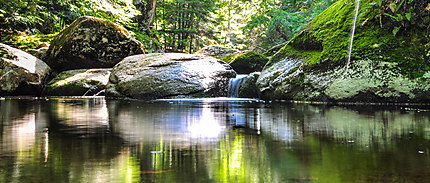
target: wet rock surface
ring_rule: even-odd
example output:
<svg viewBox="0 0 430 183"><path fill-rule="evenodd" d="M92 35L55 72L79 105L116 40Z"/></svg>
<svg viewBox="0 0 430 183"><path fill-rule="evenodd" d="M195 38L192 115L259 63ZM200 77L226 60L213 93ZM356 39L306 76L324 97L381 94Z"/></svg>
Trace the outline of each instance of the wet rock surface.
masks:
<svg viewBox="0 0 430 183"><path fill-rule="evenodd" d="M259 91L257 86L256 85L257 80L259 77L261 73L259 72L255 72L250 74L244 78L239 89L239 97L244 98L259 98Z"/></svg>
<svg viewBox="0 0 430 183"><path fill-rule="evenodd" d="M108 81L109 76L111 72L111 69L80 69L76 70L63 71L59 74L52 80L48 83L43 92L44 95L57 96L90 96L95 95L99 93L106 88Z"/></svg>
<svg viewBox="0 0 430 183"><path fill-rule="evenodd" d="M356 102L365 102L369 103L376 102L430 102L430 72L425 73L422 77L412 79L405 76L401 73L398 64L390 62L381 62L369 60L361 60L352 62L347 74L345 74L345 67L341 66L333 68L315 67L311 69L307 68L300 68L300 60L290 59L285 59L265 69L257 81L257 85L264 99L316 100L321 101Z"/></svg>
<svg viewBox="0 0 430 183"><path fill-rule="evenodd" d="M41 91L45 78L49 75L51 70L49 66L41 60L25 52L7 45L0 43L0 96L9 95L39 95Z"/></svg>
<svg viewBox="0 0 430 183"><path fill-rule="evenodd" d="M109 83L106 92L106 96L111 97L126 97L142 99L169 98L209 97L217 97L226 96L228 87L229 79L237 75L230 66L221 60L211 57L200 55L173 53L155 53L153 54L139 55L128 57L115 66L109 79Z"/></svg>
<svg viewBox="0 0 430 183"><path fill-rule="evenodd" d="M127 30L120 26L110 22L97 18L85 16L87 17L81 17L76 20L68 27L56 36L51 43L47 55L47 63L56 71L60 71L76 69L105 68L112 67L124 58L132 55L144 53L144 49L141 43L130 36Z"/></svg>

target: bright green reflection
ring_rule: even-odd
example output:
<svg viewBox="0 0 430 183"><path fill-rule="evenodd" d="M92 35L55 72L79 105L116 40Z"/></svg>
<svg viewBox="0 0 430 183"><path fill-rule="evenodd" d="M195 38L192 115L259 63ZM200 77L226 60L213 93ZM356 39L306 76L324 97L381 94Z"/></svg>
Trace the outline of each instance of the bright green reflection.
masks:
<svg viewBox="0 0 430 183"><path fill-rule="evenodd" d="M430 174L427 169L430 165L430 113L424 110L408 109L389 107L382 108L370 107L332 107L301 104L277 104L265 105L249 102L151 102L129 101L107 101L102 98L90 99L8 100L0 101L0 182L174 182L355 182L427 182L430 178Z"/></svg>

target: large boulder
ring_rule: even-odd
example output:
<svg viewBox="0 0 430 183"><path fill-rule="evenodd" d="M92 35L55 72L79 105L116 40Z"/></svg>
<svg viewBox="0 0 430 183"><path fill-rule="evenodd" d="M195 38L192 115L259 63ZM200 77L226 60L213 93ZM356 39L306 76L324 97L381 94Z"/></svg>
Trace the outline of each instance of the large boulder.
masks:
<svg viewBox="0 0 430 183"><path fill-rule="evenodd" d="M140 54L144 53L145 51L141 43L131 37L127 30L120 26L110 22L97 18L85 16L77 19L69 26L57 35L52 41L47 54L47 62L53 70L60 71L76 69L105 68L112 67L124 58L131 55Z"/></svg>
<svg viewBox="0 0 430 183"><path fill-rule="evenodd" d="M257 53L253 51L245 51L237 54L232 57L231 58L231 59L227 61L233 68L237 73L242 74L248 74L254 72L258 72L262 71L263 67L264 67L268 60L264 55Z"/></svg>
<svg viewBox="0 0 430 183"><path fill-rule="evenodd" d="M0 43L0 96L9 95L39 95L41 91L45 79L50 73L50 67L45 63L41 60L25 52L7 45Z"/></svg>
<svg viewBox="0 0 430 183"><path fill-rule="evenodd" d="M210 56L221 59L224 57L230 57L240 52L240 51L236 49L228 48L222 46L216 45L210 45L203 48L196 52L196 54L200 54L208 56Z"/></svg>
<svg viewBox="0 0 430 183"><path fill-rule="evenodd" d="M399 12L408 10L405 14L413 13L413 17L403 17L403 22L399 22L393 19L391 8L382 8L394 5L384 1L381 6L374 0L361 1L360 7L370 7L359 9L359 17L356 23L357 27L353 43L350 62L348 62L348 52L350 40L350 31L354 16L356 2L345 0L339 0L319 15L270 59L258 80L257 85L264 99L309 100L345 102L430 102L430 36L430 31L428 27L430 20L430 11L422 5L423 1L416 1L403 5L407 6L398 10ZM411 10L409 6L416 6Z"/></svg>
<svg viewBox="0 0 430 183"><path fill-rule="evenodd" d="M137 55L126 58L114 67L110 76L106 92L106 96L111 97L127 97L141 99L169 98L186 97L215 97L226 96L228 87L229 79L237 75L230 66L221 60L211 57L200 55L173 53L153 53L155 54Z"/></svg>
<svg viewBox="0 0 430 183"><path fill-rule="evenodd" d="M95 95L101 92L105 89L108 82L108 79L112 69L79 69L75 70L64 71L59 74L53 79L48 83L43 92L44 95L57 96L86 96Z"/></svg>

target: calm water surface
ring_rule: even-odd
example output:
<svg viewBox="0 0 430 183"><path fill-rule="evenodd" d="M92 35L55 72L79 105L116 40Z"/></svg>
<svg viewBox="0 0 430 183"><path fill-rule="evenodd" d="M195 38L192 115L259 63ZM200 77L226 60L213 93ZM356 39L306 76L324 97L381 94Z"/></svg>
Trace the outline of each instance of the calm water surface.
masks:
<svg viewBox="0 0 430 183"><path fill-rule="evenodd" d="M330 182L430 182L430 112L422 107L335 106L285 103L264 103L253 100L204 99L200 100L134 101L108 100L101 98L60 98L40 99L29 98L25 99L0 99L0 182L145 182Z"/></svg>

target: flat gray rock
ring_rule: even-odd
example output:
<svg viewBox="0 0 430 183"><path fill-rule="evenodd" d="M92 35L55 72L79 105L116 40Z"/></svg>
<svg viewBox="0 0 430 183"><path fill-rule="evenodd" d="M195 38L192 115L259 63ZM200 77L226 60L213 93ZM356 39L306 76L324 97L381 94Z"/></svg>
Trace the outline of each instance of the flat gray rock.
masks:
<svg viewBox="0 0 430 183"><path fill-rule="evenodd" d="M227 95L228 84L230 78L235 77L236 73L228 64L216 58L200 55L173 53L155 53L153 54L139 55L127 57L113 68L106 91L106 96L115 97L127 97L140 99L144 99L192 97L219 97Z"/></svg>

